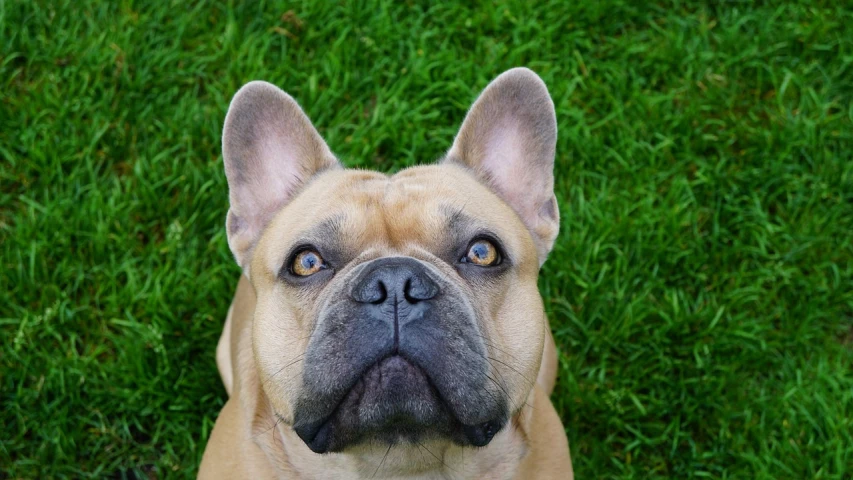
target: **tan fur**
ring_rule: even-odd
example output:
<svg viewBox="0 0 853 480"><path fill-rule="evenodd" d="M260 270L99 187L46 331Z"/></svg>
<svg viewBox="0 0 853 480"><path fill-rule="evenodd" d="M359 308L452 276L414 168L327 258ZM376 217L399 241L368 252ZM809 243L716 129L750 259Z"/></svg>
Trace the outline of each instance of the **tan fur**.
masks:
<svg viewBox="0 0 853 480"><path fill-rule="evenodd" d="M295 219L318 219L345 211L355 248L373 257L395 254L422 256L429 246L441 238L443 204L450 202L481 213L513 250L520 253L518 278L513 280L514 292L482 293L495 301L495 317L508 319L485 327L495 348L490 353L540 383L534 387L508 368L501 373L521 407L512 426L508 426L485 448L467 450L450 445L433 444L430 453L416 449L392 449L375 478L501 478L572 478L567 441L559 419L547 398L556 377L556 355L544 315L529 317L523 311L543 311L535 280L538 268L536 248L515 214L461 168L447 165L408 169L390 178L373 172L335 171L323 174L277 215L257 246L251 283L242 277L218 351L232 354L219 362L223 379L233 378L232 396L218 419L203 460L199 478L268 478L317 478L371 478L387 449L366 447L356 454L316 455L285 425L276 423L272 410L288 419L292 416L290 400L301 371L301 363L290 364L289 360L305 350L312 302L286 296L275 277L286 253L281 247L293 240Z"/></svg>
<svg viewBox="0 0 853 480"><path fill-rule="evenodd" d="M293 99L269 84L253 82L236 94L226 121L223 148L232 201L228 221L229 243L243 272L216 351L216 362L229 397L210 436L198 475L204 479L350 479L373 478L440 479L573 479L566 433L549 398L556 380L557 353L537 287L538 272L552 245L560 224L553 193L553 160L556 131L552 104L542 81L529 70L515 69L498 77L473 106L444 163L410 168L392 175L341 168ZM368 261L391 256L416 258L447 282L459 287L476 312L477 330L484 340L494 384L510 405L512 419L484 448L462 447L440 437L417 444L358 443L340 453L316 454L293 432L294 415L304 376L303 357L314 332L322 300L345 294L355 268ZM279 274L294 245L305 241L311 227L333 222L353 258L337 268L326 283L307 289L285 284ZM498 238L512 263L496 281L468 281L449 261L438 256L449 240L450 219L464 213L466 227L486 228Z"/></svg>

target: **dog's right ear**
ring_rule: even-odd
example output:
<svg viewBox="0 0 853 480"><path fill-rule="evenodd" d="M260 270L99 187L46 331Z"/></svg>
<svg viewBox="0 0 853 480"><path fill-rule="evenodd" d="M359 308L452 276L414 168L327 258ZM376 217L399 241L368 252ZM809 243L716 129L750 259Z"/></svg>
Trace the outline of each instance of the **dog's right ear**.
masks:
<svg viewBox="0 0 853 480"><path fill-rule="evenodd" d="M229 188L230 207L226 222L228 244L239 264L247 273L252 251L261 234L276 212L290 200L298 189L312 176L325 169L341 167L327 145L294 99L274 85L259 80L244 85L232 99L225 121L222 139L224 165Z"/></svg>

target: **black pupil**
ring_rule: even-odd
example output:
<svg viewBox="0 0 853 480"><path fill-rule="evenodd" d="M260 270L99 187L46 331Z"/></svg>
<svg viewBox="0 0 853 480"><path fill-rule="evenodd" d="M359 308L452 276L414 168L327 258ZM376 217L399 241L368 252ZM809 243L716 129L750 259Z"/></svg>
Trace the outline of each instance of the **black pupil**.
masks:
<svg viewBox="0 0 853 480"><path fill-rule="evenodd" d="M481 260L486 259L489 253L489 247L484 243L478 243L473 245L471 249L473 256Z"/></svg>
<svg viewBox="0 0 853 480"><path fill-rule="evenodd" d="M320 262L316 254L312 253L307 253L302 256L301 262L301 266L306 270L313 270L315 266Z"/></svg>

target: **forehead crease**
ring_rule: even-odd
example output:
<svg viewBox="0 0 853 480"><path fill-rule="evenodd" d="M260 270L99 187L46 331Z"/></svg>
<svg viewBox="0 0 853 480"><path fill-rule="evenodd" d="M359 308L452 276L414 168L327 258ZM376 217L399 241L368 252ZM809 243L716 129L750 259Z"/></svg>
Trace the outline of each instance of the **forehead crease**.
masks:
<svg viewBox="0 0 853 480"><path fill-rule="evenodd" d="M489 233L497 235L503 239L503 229L500 223L493 222L471 214L471 210L466 208L467 205L445 203L441 205L446 220L447 237L458 242L466 241L476 234Z"/></svg>
<svg viewBox="0 0 853 480"><path fill-rule="evenodd" d="M441 204L441 210L445 218L447 228L452 232L457 233L462 233L468 230L473 225L477 225L477 220L472 216L465 212L465 205L446 203Z"/></svg>
<svg viewBox="0 0 853 480"><path fill-rule="evenodd" d="M436 232L444 226L438 221L440 216L434 196L426 186L416 182L390 182L382 194L376 199L379 207L378 212L387 234L387 240L393 244L398 245L415 242L431 242L434 238Z"/></svg>
<svg viewBox="0 0 853 480"><path fill-rule="evenodd" d="M335 239L343 235L347 216L343 213L336 213L312 227L306 232L306 236L319 239Z"/></svg>

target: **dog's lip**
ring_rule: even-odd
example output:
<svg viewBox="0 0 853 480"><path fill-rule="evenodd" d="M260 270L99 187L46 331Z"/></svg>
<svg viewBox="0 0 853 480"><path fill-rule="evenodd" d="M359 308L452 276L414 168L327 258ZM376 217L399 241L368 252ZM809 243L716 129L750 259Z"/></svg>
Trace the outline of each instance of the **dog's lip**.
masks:
<svg viewBox="0 0 853 480"><path fill-rule="evenodd" d="M345 391L332 411L325 417L300 425L294 425L294 430L310 449L316 453L324 453L328 450L331 439L330 424L332 420L339 412L341 406L349 396L357 384L365 378L368 373L390 359L397 358L419 371L433 390L437 392L437 390L427 374L420 366L406 358L399 351L394 351L367 367ZM441 396L437 395L438 400L443 403ZM456 420L452 412L447 409L451 416Z"/></svg>
<svg viewBox="0 0 853 480"><path fill-rule="evenodd" d="M457 417L441 396L427 373L418 365L397 352L393 352L368 367L346 391L333 410L326 416L317 420L293 426L295 432L314 453L327 453L331 446L334 426L332 422L343 404L352 392L356 385L372 370L380 366L389 359L399 359L418 371L423 375L430 387L435 393L437 399L457 427L467 443L476 447L482 447L487 445L506 423L505 419L498 418L474 425L464 425Z"/></svg>
<svg viewBox="0 0 853 480"><path fill-rule="evenodd" d="M294 430L312 452L320 454L327 452L331 443L329 423L333 413L327 418L298 427L294 427Z"/></svg>

